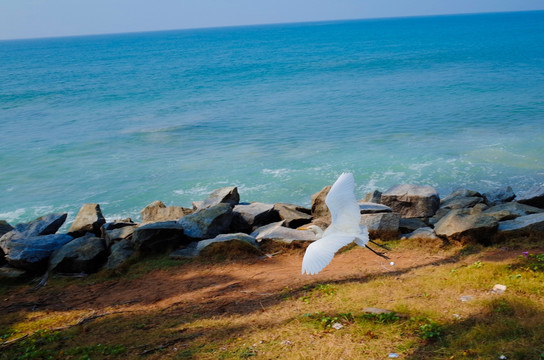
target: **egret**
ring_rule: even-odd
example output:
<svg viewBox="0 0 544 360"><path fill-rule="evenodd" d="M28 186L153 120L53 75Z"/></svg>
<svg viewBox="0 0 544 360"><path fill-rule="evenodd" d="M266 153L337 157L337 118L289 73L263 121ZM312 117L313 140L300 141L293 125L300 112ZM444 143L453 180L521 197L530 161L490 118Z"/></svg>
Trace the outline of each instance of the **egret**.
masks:
<svg viewBox="0 0 544 360"><path fill-rule="evenodd" d="M360 226L360 209L355 197L354 192L355 184L353 174L349 173L342 173L331 188L326 198L325 202L328 207L331 214L331 224L324 232L318 226L314 225L300 227L301 230L312 230L319 239L309 245L305 253L302 264L302 274L306 274L313 275L318 273L331 262L336 252L341 248L353 242L362 247L366 247L378 255L387 258L386 256L371 249L367 244L370 241L367 226Z"/></svg>

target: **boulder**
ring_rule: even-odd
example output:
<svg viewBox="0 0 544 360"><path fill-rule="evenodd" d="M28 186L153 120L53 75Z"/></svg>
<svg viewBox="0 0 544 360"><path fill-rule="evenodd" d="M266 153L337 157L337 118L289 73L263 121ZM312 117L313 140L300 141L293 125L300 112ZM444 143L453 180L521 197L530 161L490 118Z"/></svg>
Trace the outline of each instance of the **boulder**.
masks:
<svg viewBox="0 0 544 360"><path fill-rule="evenodd" d="M258 228L249 235L254 238L259 242L265 240L269 240L289 244L295 241L315 241L316 237L315 233L309 230L300 230L289 228L283 226L283 221L278 222L274 223Z"/></svg>
<svg viewBox="0 0 544 360"><path fill-rule="evenodd" d="M75 239L69 242L54 252L51 257L49 263L49 269L57 272L76 273L92 273L97 271L103 264L107 257L106 249L103 240L92 233L86 235Z"/></svg>
<svg viewBox="0 0 544 360"><path fill-rule="evenodd" d="M435 233L433 229L429 227L425 227L417 229L409 234L405 234L403 238L408 239L416 239L433 240L438 239L438 237Z"/></svg>
<svg viewBox="0 0 544 360"><path fill-rule="evenodd" d="M235 205L233 209L231 228L231 231L248 233L256 228L270 223L279 221L280 219L278 213L274 209L274 205L257 202L254 202L249 204L243 204Z"/></svg>
<svg viewBox="0 0 544 360"><path fill-rule="evenodd" d="M295 205L282 203L278 203L274 205L274 211L278 212L279 220L284 220L284 226L295 229L303 225L307 224L311 222L313 217L311 215L311 209L307 209L303 207Z"/></svg>
<svg viewBox="0 0 544 360"><path fill-rule="evenodd" d="M384 213L388 213L393 212L391 208L385 205L372 202L359 202L360 213L363 214Z"/></svg>
<svg viewBox="0 0 544 360"><path fill-rule="evenodd" d="M65 221L67 217L67 213L56 213L40 217L28 223L18 224L10 231L4 234L0 239L0 246L6 254L9 254L9 244L11 240L34 237L42 235L46 235L55 234Z"/></svg>
<svg viewBox="0 0 544 360"><path fill-rule="evenodd" d="M508 235L516 233L537 232L544 232L544 213L538 213L517 217L516 219L504 221L500 222L498 228L499 233Z"/></svg>
<svg viewBox="0 0 544 360"><path fill-rule="evenodd" d="M197 205L199 210L207 209L221 203L228 204L232 207L239 203L240 198L237 187L223 187L225 188L220 188L213 191L202 203Z"/></svg>
<svg viewBox="0 0 544 360"><path fill-rule="evenodd" d="M130 240L128 239L122 239L111 246L110 253L104 268L110 270L116 269L123 265L128 259L132 257L135 251L134 250Z"/></svg>
<svg viewBox="0 0 544 360"><path fill-rule="evenodd" d="M425 228L428 226L423 220L416 218L401 218L399 222L399 231L404 234L413 232L414 231L421 228Z"/></svg>
<svg viewBox="0 0 544 360"><path fill-rule="evenodd" d="M399 232L400 215L396 213L377 213L373 214L362 214L360 224L361 225L367 226L369 232L373 232L378 237L380 234L388 236Z"/></svg>
<svg viewBox="0 0 544 360"><path fill-rule="evenodd" d="M489 241L491 237L496 231L498 227L498 222L494 217L479 213L472 212L468 209L458 209L451 211L437 222L434 229L435 233L439 236L454 240L473 240L484 243Z"/></svg>
<svg viewBox="0 0 544 360"><path fill-rule="evenodd" d="M135 229L136 229L136 224L131 224L133 225L121 227L110 230L104 230L104 237L105 243L107 248L110 248L116 241L126 239L131 239Z"/></svg>
<svg viewBox="0 0 544 360"><path fill-rule="evenodd" d="M48 260L53 252L73 240L73 237L65 234L51 234L49 235L35 236L15 239L11 239L8 245L10 249L7 260L11 266L28 270L32 272L39 272L46 269Z"/></svg>
<svg viewBox="0 0 544 360"><path fill-rule="evenodd" d="M442 218L447 215L450 211L453 211L451 209L441 208L437 210L437 212L432 217L428 218L428 224L434 227L437 222Z"/></svg>
<svg viewBox="0 0 544 360"><path fill-rule="evenodd" d="M402 217L409 218L413 217L420 218L433 216L439 207L440 201L437 191L432 186L422 186L406 184L403 184L392 187L382 194L381 203L392 208L394 212L399 213Z"/></svg>
<svg viewBox="0 0 544 360"><path fill-rule="evenodd" d="M483 198L482 194L479 193L479 192L463 188L461 188L454 191L442 199L441 198L441 203L444 202L448 201L453 198L457 198L462 197L460 198L467 197L478 197Z"/></svg>
<svg viewBox="0 0 544 360"><path fill-rule="evenodd" d="M483 195L485 199L485 203L490 206L492 206L512 201L515 197L515 194L510 186L506 186L501 188L495 189L485 193Z"/></svg>
<svg viewBox="0 0 544 360"><path fill-rule="evenodd" d="M194 211L191 209L175 206L167 206L160 201L156 201L146 206L141 212L142 220L143 223L156 222L177 221L183 216L191 214Z"/></svg>
<svg viewBox="0 0 544 360"><path fill-rule="evenodd" d="M127 219L117 220L111 221L113 222L108 222L103 225L103 230L107 231L116 229L128 226L135 226L139 224L133 222L132 219L128 218Z"/></svg>
<svg viewBox="0 0 544 360"><path fill-rule="evenodd" d="M29 274L25 270L12 267L8 265L0 267L0 280L3 279L9 279L24 278L24 277Z"/></svg>
<svg viewBox="0 0 544 360"><path fill-rule="evenodd" d="M227 233L231 224L233 216L233 207L228 203L219 203L219 204L203 209L197 211L180 219L177 223L182 226L186 237L196 240L212 238L222 233Z"/></svg>
<svg viewBox="0 0 544 360"><path fill-rule="evenodd" d="M101 229L102 225L106 223L106 221L102 214L99 204L93 203L89 203L83 205L80 209L77 215L75 220L69 229L68 234L76 238L84 235L88 233L92 233L96 236L101 237Z"/></svg>
<svg viewBox="0 0 544 360"><path fill-rule="evenodd" d="M487 215L495 217L499 221L511 220L521 216L544 212L544 210L517 202L513 201L491 207L483 211Z"/></svg>
<svg viewBox="0 0 544 360"><path fill-rule="evenodd" d="M363 198L363 202L378 203L378 204L381 203L381 198L382 194L380 191L376 190L375 189L372 193L368 193L366 194L364 200Z"/></svg>
<svg viewBox="0 0 544 360"><path fill-rule="evenodd" d="M216 244L220 243L223 244L222 250L228 253L228 246L238 247L242 245L246 246L252 250L260 251L259 246L255 238L244 233L235 233L233 234L221 234L212 239L202 240L192 244L185 248L177 250L170 254L170 258L176 259L199 256L204 249L212 247Z"/></svg>
<svg viewBox="0 0 544 360"><path fill-rule="evenodd" d="M326 223L330 224L331 220L331 216L328 208L325 202L327 196L329 192L333 185L328 185L330 186L325 186L322 190L312 195L311 200L312 204L311 209L311 214L314 219L320 218Z"/></svg>
<svg viewBox="0 0 544 360"><path fill-rule="evenodd" d="M457 197L452 197L442 201L440 205L440 209L456 209L469 208L473 207L477 204L484 202L484 198L480 197L465 197L459 196Z"/></svg>
<svg viewBox="0 0 544 360"><path fill-rule="evenodd" d="M520 203L544 209L544 184L532 187L531 189L518 195L515 199Z"/></svg>
<svg viewBox="0 0 544 360"><path fill-rule="evenodd" d="M164 222L152 223L144 225L135 229L133 233L131 242L135 250L142 252L158 252L181 246L190 242L184 235L184 227L176 222L172 221Z"/></svg>
<svg viewBox="0 0 544 360"><path fill-rule="evenodd" d="M13 228L10 224L3 220L0 220L0 237L1 237L8 232L12 230L13 230Z"/></svg>

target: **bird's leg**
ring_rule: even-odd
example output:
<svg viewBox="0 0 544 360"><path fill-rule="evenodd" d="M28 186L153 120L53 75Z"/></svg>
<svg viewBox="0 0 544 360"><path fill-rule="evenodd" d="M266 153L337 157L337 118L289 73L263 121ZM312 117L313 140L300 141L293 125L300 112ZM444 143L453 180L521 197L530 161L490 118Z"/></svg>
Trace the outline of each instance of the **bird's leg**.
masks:
<svg viewBox="0 0 544 360"><path fill-rule="evenodd" d="M369 240L369 242L373 243L373 244L378 246L386 250L390 251L391 249L384 245L379 244L373 241L374 240Z"/></svg>
<svg viewBox="0 0 544 360"><path fill-rule="evenodd" d="M386 259L390 259L390 258L382 253L380 253L374 250L366 245L367 250L368 249L377 255Z"/></svg>

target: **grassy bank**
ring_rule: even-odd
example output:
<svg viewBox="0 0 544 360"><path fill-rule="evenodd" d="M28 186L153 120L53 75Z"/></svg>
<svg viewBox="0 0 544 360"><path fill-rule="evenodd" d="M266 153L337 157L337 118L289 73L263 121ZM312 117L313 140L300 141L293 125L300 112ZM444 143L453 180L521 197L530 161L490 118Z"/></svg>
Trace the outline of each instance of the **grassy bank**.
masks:
<svg viewBox="0 0 544 360"><path fill-rule="evenodd" d="M122 274L97 274L85 279L51 279L46 287L36 291L27 285L5 285L2 290L3 303L0 324L0 338L5 342L0 351L0 359L236 359L253 357L264 359L383 359L394 353L403 359L498 359L503 356L509 359L544 359L544 260L543 249L523 239L496 247L453 246L445 247L435 244L396 242L389 255L400 264L377 263L364 249L348 249L332 261L338 270L333 274L314 278L288 274L301 259L302 249L284 251L268 263L250 256L245 259L225 259L217 265L205 259L181 263L158 257L136 264ZM363 272L341 270L343 265L353 267L360 259L366 261ZM390 313L378 314L363 312L368 307L390 310ZM505 293L490 292L495 284L506 285ZM123 292L134 292L125 298L119 295ZM116 294L117 298L106 299L106 294ZM158 282L163 284L160 290L153 290ZM268 276L257 282L253 281L264 274Z"/></svg>

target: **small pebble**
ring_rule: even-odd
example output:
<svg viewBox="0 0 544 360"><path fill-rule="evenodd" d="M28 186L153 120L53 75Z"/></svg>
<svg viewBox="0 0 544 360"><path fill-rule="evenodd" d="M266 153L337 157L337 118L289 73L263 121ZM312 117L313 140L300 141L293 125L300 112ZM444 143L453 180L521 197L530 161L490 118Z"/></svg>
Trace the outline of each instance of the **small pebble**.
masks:
<svg viewBox="0 0 544 360"><path fill-rule="evenodd" d="M390 264L390 266L394 266L396 264L392 261L388 264Z"/></svg>

